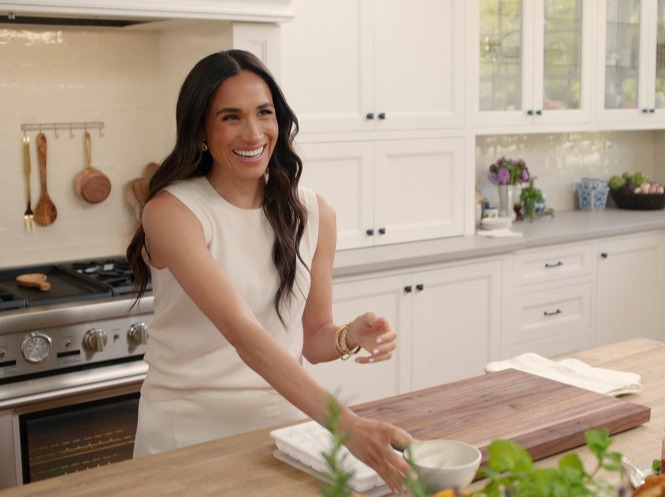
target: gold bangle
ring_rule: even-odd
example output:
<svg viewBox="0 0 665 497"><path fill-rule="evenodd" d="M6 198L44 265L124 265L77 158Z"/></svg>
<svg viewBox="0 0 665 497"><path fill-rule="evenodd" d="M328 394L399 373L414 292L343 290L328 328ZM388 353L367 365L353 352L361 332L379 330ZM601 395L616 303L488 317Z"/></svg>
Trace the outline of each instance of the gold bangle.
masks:
<svg viewBox="0 0 665 497"><path fill-rule="evenodd" d="M360 345L358 345L352 349L349 348L347 337L350 324L351 323L347 323L339 327L338 327L335 333L335 347L340 359L345 360L349 359L351 355L357 354L361 349Z"/></svg>

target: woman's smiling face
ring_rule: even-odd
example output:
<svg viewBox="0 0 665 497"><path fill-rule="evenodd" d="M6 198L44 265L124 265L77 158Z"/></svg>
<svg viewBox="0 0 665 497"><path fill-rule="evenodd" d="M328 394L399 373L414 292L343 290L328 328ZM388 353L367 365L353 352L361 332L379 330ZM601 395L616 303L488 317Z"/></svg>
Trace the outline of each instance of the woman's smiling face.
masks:
<svg viewBox="0 0 665 497"><path fill-rule="evenodd" d="M205 126L205 141L213 159L213 167L224 181L250 181L263 178L278 138L279 130L270 89L261 77L252 72L244 71L223 82L217 90L211 102Z"/></svg>

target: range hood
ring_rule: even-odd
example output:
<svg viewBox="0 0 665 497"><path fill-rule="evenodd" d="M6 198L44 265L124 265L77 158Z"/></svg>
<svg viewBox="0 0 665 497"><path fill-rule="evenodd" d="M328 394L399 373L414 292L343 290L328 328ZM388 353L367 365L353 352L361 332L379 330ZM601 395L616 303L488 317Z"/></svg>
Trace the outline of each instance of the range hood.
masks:
<svg viewBox="0 0 665 497"><path fill-rule="evenodd" d="M14 24L85 26L126 27L173 19L197 19L278 23L290 21L294 15L290 8L290 0L116 0L38 0L10 1L0 0L0 24L9 25Z"/></svg>

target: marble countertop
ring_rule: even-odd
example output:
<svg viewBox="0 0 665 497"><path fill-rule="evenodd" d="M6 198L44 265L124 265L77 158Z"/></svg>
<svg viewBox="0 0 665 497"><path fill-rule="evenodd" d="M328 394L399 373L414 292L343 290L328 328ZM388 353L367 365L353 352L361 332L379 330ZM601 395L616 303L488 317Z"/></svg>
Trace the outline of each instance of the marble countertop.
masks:
<svg viewBox="0 0 665 497"><path fill-rule="evenodd" d="M373 247L338 251L335 258L334 273L336 277L386 270L402 268L511 253L522 249L608 237L655 230L665 229L665 211L638 211L609 208L602 211L567 211L558 213L553 217L543 217L531 222L517 221L513 223L511 231L521 233L522 237L493 238L477 235L463 236Z"/></svg>

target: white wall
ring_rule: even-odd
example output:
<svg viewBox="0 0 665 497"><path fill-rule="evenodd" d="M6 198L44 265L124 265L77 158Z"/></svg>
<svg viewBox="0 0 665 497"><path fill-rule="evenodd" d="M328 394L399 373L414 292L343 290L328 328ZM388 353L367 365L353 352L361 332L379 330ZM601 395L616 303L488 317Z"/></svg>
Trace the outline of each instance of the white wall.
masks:
<svg viewBox="0 0 665 497"><path fill-rule="evenodd" d="M182 80L194 63L204 55L231 46L228 23L221 22L184 24L167 31L142 31L121 29L27 28L0 29L0 227L0 267L123 254L134 227L133 215L123 198L124 184L141 174L144 167L150 161L161 161L173 144L176 97ZM110 177L113 186L109 198L97 205L89 205L75 195L72 184L74 177L84 166L83 131L75 131L73 137L62 131L57 139L53 131L45 131L48 143L48 192L58 210L57 220L48 227L37 226L33 234L26 233L22 217L26 206L21 123L85 122L102 121L105 125L102 136L92 131L92 164ZM34 211L40 192L34 132L30 132L32 164L32 206Z"/></svg>
<svg viewBox="0 0 665 497"><path fill-rule="evenodd" d="M516 159L521 158L525 160L532 175L537 177L536 184L546 196L548 205L559 211L572 210L576 208L575 182L584 177L594 177L608 180L613 175L629 171L641 171L651 178L661 181L663 173L654 164L658 157L664 157L665 147L662 143L662 133L649 131L632 131L628 132L577 133L481 136L476 139L476 183L479 190L495 205L498 201L497 189L487 179L487 168L497 159L503 156Z"/></svg>

